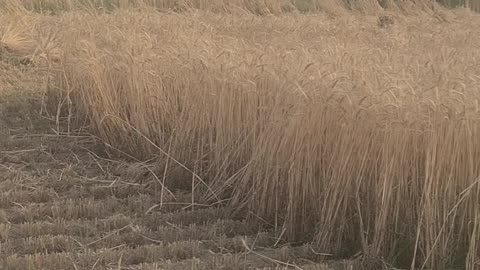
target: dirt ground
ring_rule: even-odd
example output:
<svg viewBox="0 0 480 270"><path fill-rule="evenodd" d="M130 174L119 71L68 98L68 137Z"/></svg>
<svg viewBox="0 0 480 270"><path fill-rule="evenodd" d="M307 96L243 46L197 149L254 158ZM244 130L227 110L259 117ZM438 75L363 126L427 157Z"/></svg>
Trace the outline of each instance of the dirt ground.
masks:
<svg viewBox="0 0 480 270"><path fill-rule="evenodd" d="M33 269L298 269L353 269L345 263L325 264L319 263L324 257L308 245L296 246L280 243L272 232L260 231L254 226L231 216L229 209L219 206L192 205L191 195L186 191L165 192L156 180L143 181L139 175L148 175L151 171L147 164L118 159L107 158L104 154L105 146L91 135L73 132L68 136L58 131L59 126L54 119L41 114L41 96L35 93L35 87L41 84L43 79L35 76L33 72L8 63L2 63L0 73L0 190L0 269L18 270Z"/></svg>

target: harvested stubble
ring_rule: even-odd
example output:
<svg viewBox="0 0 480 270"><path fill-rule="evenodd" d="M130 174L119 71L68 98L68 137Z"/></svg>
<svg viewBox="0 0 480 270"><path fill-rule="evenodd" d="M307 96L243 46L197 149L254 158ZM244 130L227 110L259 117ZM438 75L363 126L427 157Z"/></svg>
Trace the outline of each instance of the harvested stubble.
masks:
<svg viewBox="0 0 480 270"><path fill-rule="evenodd" d="M479 17L466 13L449 13L448 24L431 16L404 17L393 13L394 25L384 29L378 29L375 17L344 16L335 18L325 16L285 15L274 17L258 17L246 15L214 15L201 12L185 15L119 10L108 15L80 12L65 13L60 17L37 17L37 32L50 31L56 35L45 48L62 52L62 57L53 65L59 69L54 86L64 90L63 97L77 113L88 116L92 130L108 143L141 158L161 155L168 176L173 167L187 168L186 178L177 181L191 181L193 192L201 188L212 201L225 193L232 194L231 204L249 213L252 220L259 218L270 223L284 238L305 240L304 235L312 235L319 251L347 256L362 250L365 257L385 260L402 267L429 267L436 269L457 264L475 270L480 258L479 240L480 218L480 142L479 94L480 80L480 42Z"/></svg>

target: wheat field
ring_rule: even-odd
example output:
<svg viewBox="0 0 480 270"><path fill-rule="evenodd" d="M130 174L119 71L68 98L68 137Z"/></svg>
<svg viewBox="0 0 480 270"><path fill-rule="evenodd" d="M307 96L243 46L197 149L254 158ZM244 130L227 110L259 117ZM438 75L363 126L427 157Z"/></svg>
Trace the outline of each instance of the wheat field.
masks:
<svg viewBox="0 0 480 270"><path fill-rule="evenodd" d="M4 0L0 6L0 54L2 61L0 96L16 96L16 91L27 89L49 129L42 130L66 144L53 157L71 165L68 170L55 168L55 161L43 165L58 174L70 173L64 183L18 169L37 189L18 191L7 177L1 178L6 220L0 226L3 262L10 269L250 269L273 266L296 269L424 269L480 269L480 27L480 16L466 8L451 9L431 1L349 1L203 0L110 1ZM23 155L28 148L10 149L12 136L4 144L6 157L2 167L9 168L11 156ZM43 216L54 217L57 236L31 230L49 224ZM75 219L98 234L72 232ZM118 212L123 214L118 222L107 217L100 226L94 221ZM63 208L53 199L55 192L71 204ZM76 248L71 236L81 236L81 248ZM26 204L9 201L17 193ZM331 266L345 259L353 265ZM215 250L230 249L228 258ZM256 252L253 243L269 247ZM223 243L217 233L230 235ZM85 162L92 168L78 171ZM83 148L70 140L89 144ZM68 264L71 257L79 266ZM131 225L140 219L140 228ZM113 166L118 173L103 168ZM8 131L15 128L5 121ZM40 163L34 159L22 163ZM241 241L239 235L251 236ZM298 262L308 257L309 263Z"/></svg>

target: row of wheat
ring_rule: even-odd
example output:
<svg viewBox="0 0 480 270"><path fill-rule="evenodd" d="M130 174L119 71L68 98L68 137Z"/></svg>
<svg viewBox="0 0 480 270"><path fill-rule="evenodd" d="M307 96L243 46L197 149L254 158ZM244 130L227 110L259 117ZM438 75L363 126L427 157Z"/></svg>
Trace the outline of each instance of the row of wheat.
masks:
<svg viewBox="0 0 480 270"><path fill-rule="evenodd" d="M201 191L205 199L218 201L224 198L250 220L263 222L277 231L279 238L314 242L319 251L337 256L350 256L361 251L366 258L383 260L401 267L429 267L433 269L458 265L477 270L480 257L480 106L480 50L479 18L469 13L447 13L449 22L430 15L404 16L392 14L394 24L386 29L378 27L376 17L363 16L291 15L260 17L246 14L226 15L199 12L184 14L158 13L151 9L120 9L109 14L74 10L58 16L36 14L11 6L0 15L0 37L5 48L31 54L34 64L50 71L49 90L62 95L57 104L69 109L70 114L86 116L91 130L110 145L139 159L155 158L160 165L156 180L162 181L164 176L188 182L193 192Z"/></svg>

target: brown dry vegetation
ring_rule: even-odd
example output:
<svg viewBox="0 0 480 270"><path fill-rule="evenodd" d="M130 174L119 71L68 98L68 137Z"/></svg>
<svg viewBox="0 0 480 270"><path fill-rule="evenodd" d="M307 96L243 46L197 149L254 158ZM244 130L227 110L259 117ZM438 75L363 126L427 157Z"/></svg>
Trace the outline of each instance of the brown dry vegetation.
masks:
<svg viewBox="0 0 480 270"><path fill-rule="evenodd" d="M154 183L158 190L153 194L147 193L145 209L168 202L177 189L189 189L189 203L225 205L239 218L246 218L249 225L260 224L276 239L297 243L311 243L312 249L335 258L359 257L367 269L386 267L386 263L397 267L440 269L448 267L478 269L480 257L480 143L479 91L480 87L480 17L465 10L448 11L430 2L388 1L385 9L375 1L362 1L360 6L348 7L336 1L318 1L309 15L296 13L298 2L258 1L219 2L185 1L180 13L165 11L174 1L160 1L163 13L151 8L152 3L124 7L107 11L75 5L62 6L58 15L32 13L34 0L5 1L0 18L0 51L10 59L9 65L28 65L40 75L39 87L46 94L42 106L55 123L55 130L73 136L77 127L87 128L108 147L104 154L129 156L130 160L141 160L148 170L134 174L135 183ZM206 256L201 239L185 237L173 248L167 240L140 250L122 249L129 259L110 249L128 240L109 238L112 244L77 254L66 228L59 225L60 238L39 236L33 240L7 238L10 265L22 265L40 261L52 262L52 266L32 266L62 268L73 255L82 267L92 266L92 258L109 258L105 264L142 262L155 263L152 258L180 260ZM76 206L29 206L20 214L12 207L7 214L9 222L45 222L44 215L59 219L64 215L69 219L89 219L115 212L119 206L135 213L136 203L105 200L98 204L88 196ZM36 253L58 242L66 249L66 253L18 257L13 254ZM127 220L126 232L142 236ZM189 246L189 253L173 254L171 250L181 249ZM169 238L164 231L146 239ZM257 12L250 7L261 2L263 11ZM135 252L151 254L136 259ZM161 216L158 224L169 218Z"/></svg>
<svg viewBox="0 0 480 270"><path fill-rule="evenodd" d="M331 263L329 268L314 251L310 245L293 246L277 239L272 231L260 230L256 225L234 217L228 207L216 205L206 206L199 203L188 192L179 190L171 194L162 194L162 186L159 182L145 180L145 176L152 175L152 165L141 162L114 160L98 156L106 147L94 136L78 130L69 135L59 132L56 128L66 126L64 117L59 119L59 124L40 111L42 98L39 91L46 74L37 68L28 67L17 61L20 55L3 55L0 68L0 269L11 270L46 269L50 270L105 269L186 270L235 269L288 269L287 265L313 270L345 269L347 264Z"/></svg>

